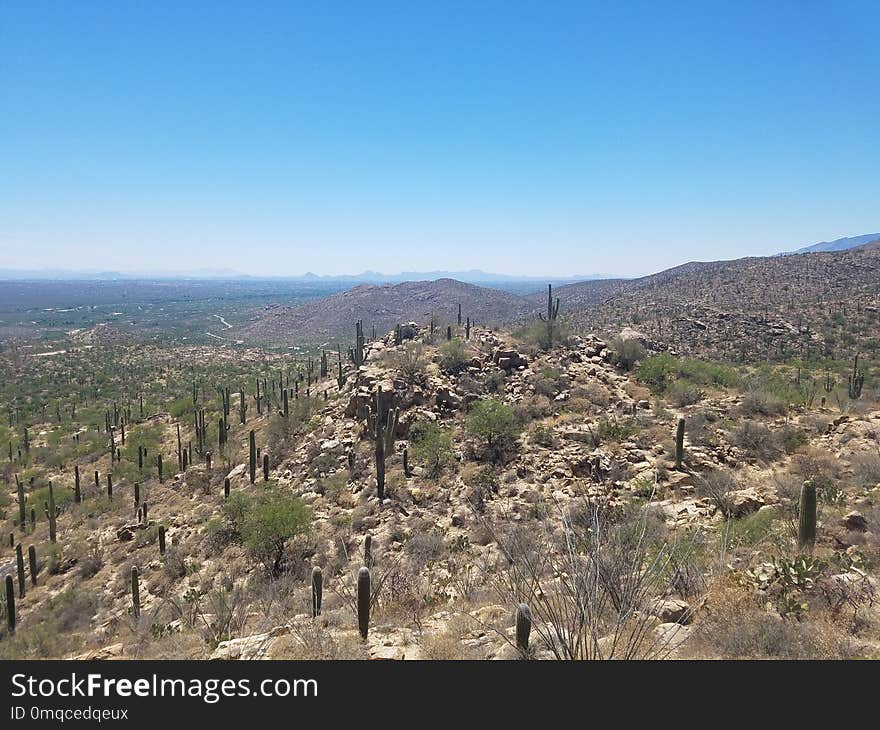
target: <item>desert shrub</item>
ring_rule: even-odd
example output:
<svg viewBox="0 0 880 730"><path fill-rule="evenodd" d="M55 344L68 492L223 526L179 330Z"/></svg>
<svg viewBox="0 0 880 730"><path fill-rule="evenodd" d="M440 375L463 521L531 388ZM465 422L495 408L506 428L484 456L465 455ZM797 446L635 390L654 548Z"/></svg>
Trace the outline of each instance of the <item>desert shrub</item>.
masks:
<svg viewBox="0 0 880 730"><path fill-rule="evenodd" d="M431 422L414 424L412 431L412 454L417 461L422 464L428 473L432 476L437 476L449 462L452 457L451 435L447 429L437 423Z"/></svg>
<svg viewBox="0 0 880 730"><path fill-rule="evenodd" d="M739 411L745 415L759 415L772 416L783 415L787 410L787 406L779 397L769 390L759 389L751 389L742 396L739 407Z"/></svg>
<svg viewBox="0 0 880 730"><path fill-rule="evenodd" d="M865 452L856 454L850 460L855 483L860 486L872 486L880 482L880 453Z"/></svg>
<svg viewBox="0 0 880 730"><path fill-rule="evenodd" d="M511 446L519 434L519 429L516 423L513 409L508 405L496 399L484 399L474 403L468 415L467 428L469 433L484 441L489 450L499 456Z"/></svg>
<svg viewBox="0 0 880 730"><path fill-rule="evenodd" d="M740 488L734 476L729 470L721 469L713 469L698 477L696 485L698 494L703 497L708 498L724 516L729 516L731 507L729 494Z"/></svg>
<svg viewBox="0 0 880 730"><path fill-rule="evenodd" d="M614 364L626 370L630 370L635 366L637 362L644 359L646 352L644 347L639 340L631 338L627 339L616 337L610 342Z"/></svg>
<svg viewBox="0 0 880 730"><path fill-rule="evenodd" d="M690 651L697 656L718 657L729 659L839 659L852 657L852 651L847 642L824 622L808 620L796 621L783 619L759 606L745 589L737 585L714 591L711 606L696 625L694 633L689 643Z"/></svg>
<svg viewBox="0 0 880 730"><path fill-rule="evenodd" d="M771 460L777 458L782 450L777 435L765 425L751 420L744 420L734 429L731 435L733 444L741 449L751 458L762 460Z"/></svg>
<svg viewBox="0 0 880 730"><path fill-rule="evenodd" d="M269 451L278 462L293 452L298 443L298 437L310 427L311 423L310 419L315 409L315 399L301 394L299 398L289 398L288 416L284 417L281 413L277 413L270 418L267 430L267 439Z"/></svg>
<svg viewBox="0 0 880 730"><path fill-rule="evenodd" d="M403 348L396 353L395 362L396 367L401 376L408 384L413 385L424 380L426 368L426 359L424 353L424 348L421 343L409 341L405 344Z"/></svg>
<svg viewBox="0 0 880 730"><path fill-rule="evenodd" d="M516 333L531 346L547 351L556 345L563 345L571 340L571 329L565 320L558 319L551 324L541 320L536 320L524 329Z"/></svg>
<svg viewBox="0 0 880 730"><path fill-rule="evenodd" d="M718 418L714 412L708 410L706 411L698 412L688 416L686 427L689 440L691 444L704 447L717 445L718 441L718 437L716 431L716 425Z"/></svg>
<svg viewBox="0 0 880 730"><path fill-rule="evenodd" d="M541 446L548 447L553 447L556 443L556 438L555 431L550 427L543 424L538 424L532 432L532 438L534 442Z"/></svg>
<svg viewBox="0 0 880 730"><path fill-rule="evenodd" d="M675 381L684 381L693 385L706 385L727 387L734 386L739 382L739 377L735 369L725 364L686 358L678 358L668 353L662 353L647 358L640 363L637 372L637 378L656 394L663 394Z"/></svg>
<svg viewBox="0 0 880 730"><path fill-rule="evenodd" d="M808 442L807 434L802 430L793 426L787 425L781 429L779 434L782 447L787 454L792 454Z"/></svg>
<svg viewBox="0 0 880 730"><path fill-rule="evenodd" d="M417 532L410 537L405 544L405 550L414 567L419 570L428 564L439 560L447 550L441 535L430 532Z"/></svg>
<svg viewBox="0 0 880 730"><path fill-rule="evenodd" d="M49 499L49 488L47 486L36 489L29 494L26 499L26 514L29 515L32 508L35 510L37 521L46 519L45 509ZM73 489L54 485L53 491L55 506L63 512L73 503L74 496Z"/></svg>
<svg viewBox="0 0 880 730"><path fill-rule="evenodd" d="M563 372L555 368L544 367L532 381L534 391L537 395L541 395L551 399L555 397L567 384L568 379Z"/></svg>
<svg viewBox="0 0 880 730"><path fill-rule="evenodd" d="M175 419L180 419L192 413L193 411L193 403L191 397L185 397L173 401L169 406L169 414Z"/></svg>
<svg viewBox="0 0 880 730"><path fill-rule="evenodd" d="M640 428L634 419L630 419L620 420L616 418L604 418L599 421L597 428L598 437L600 441L619 442L627 440L639 432Z"/></svg>
<svg viewBox="0 0 880 730"><path fill-rule="evenodd" d="M463 477L468 487L466 498L471 507L479 513L484 512L486 500L498 491L500 483L498 472L492 465L485 465Z"/></svg>
<svg viewBox="0 0 880 730"><path fill-rule="evenodd" d="M280 574L287 544L290 540L309 531L311 520L311 509L297 496L280 489L270 482L255 494L233 493L223 506L229 528L258 559L271 568L274 574Z"/></svg>
<svg viewBox="0 0 880 730"><path fill-rule="evenodd" d="M103 557L99 546L94 545L88 548L83 547L77 562L77 571L80 577L84 579L90 578L97 574L103 566Z"/></svg>
<svg viewBox="0 0 880 730"><path fill-rule="evenodd" d="M471 660L479 658L473 648L462 643L462 633L453 629L448 629L440 633L431 634L424 637L421 644L421 655L428 660Z"/></svg>
<svg viewBox="0 0 880 730"><path fill-rule="evenodd" d="M450 373L455 373L463 369L469 361L469 357L465 343L461 339L455 338L445 342L440 347L440 365L443 371Z"/></svg>
<svg viewBox="0 0 880 730"><path fill-rule="evenodd" d="M498 393L502 391L506 380L506 372L499 368L485 375L483 382L488 393Z"/></svg>
<svg viewBox="0 0 880 730"><path fill-rule="evenodd" d="M703 391L691 384L684 382L676 382L668 389L666 397L674 405L680 408L696 404L702 400L704 396Z"/></svg>
<svg viewBox="0 0 880 730"><path fill-rule="evenodd" d="M606 387L596 382L590 382L581 387L572 391L572 398L583 398L593 405L602 408L608 407L610 403L610 398L609 393Z"/></svg>
<svg viewBox="0 0 880 730"><path fill-rule="evenodd" d="M521 525L498 524L493 530L501 555L487 577L502 604L513 606L523 601L530 606L533 618L533 635L558 659L574 660L595 659L636 659L661 658L667 654L667 643L651 631L656 623L650 612L650 606L657 596L672 590L673 572L668 570L671 554L679 551L675 538L671 539L660 518L643 509L623 514L599 503L585 501L570 508L560 530L548 520Z"/></svg>

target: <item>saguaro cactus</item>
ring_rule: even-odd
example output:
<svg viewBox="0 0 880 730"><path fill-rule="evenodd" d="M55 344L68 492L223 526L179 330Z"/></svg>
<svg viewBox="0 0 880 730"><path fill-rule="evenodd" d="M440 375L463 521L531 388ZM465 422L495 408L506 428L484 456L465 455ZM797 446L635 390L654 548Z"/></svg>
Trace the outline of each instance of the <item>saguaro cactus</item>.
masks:
<svg viewBox="0 0 880 730"><path fill-rule="evenodd" d="M140 618L139 578L139 574L136 566L132 566L131 571L131 584L132 606L132 613L135 618Z"/></svg>
<svg viewBox="0 0 880 730"><path fill-rule="evenodd" d="M27 526L26 521L26 503L23 484L20 480L17 474L15 476L17 491L19 514L19 525L22 530L25 531Z"/></svg>
<svg viewBox="0 0 880 730"><path fill-rule="evenodd" d="M16 623L15 600L15 593L13 580L11 575L7 575L5 580L6 594L7 623L9 631L11 634L15 632Z"/></svg>
<svg viewBox="0 0 880 730"><path fill-rule="evenodd" d="M49 494L48 503L48 517L50 541L55 544L56 541L56 519L57 515L54 496L54 491L52 482L50 481L48 485Z"/></svg>
<svg viewBox="0 0 880 730"><path fill-rule="evenodd" d="M532 626L532 615L529 607L525 602L518 605L516 612L516 636L517 648L522 659L528 658L529 654L529 639Z"/></svg>
<svg viewBox="0 0 880 730"><path fill-rule="evenodd" d="M808 480L802 485L798 510L798 544L800 549L811 550L816 538L817 506L816 488L812 481Z"/></svg>
<svg viewBox="0 0 880 730"><path fill-rule="evenodd" d="M28 549L29 566L32 586L37 586L37 575L38 571L36 553L35 547L32 544Z"/></svg>
<svg viewBox="0 0 880 730"><path fill-rule="evenodd" d="M323 576L322 569L318 566L314 566L312 573L312 605L313 617L319 616L321 612L323 585Z"/></svg>
<svg viewBox="0 0 880 730"><path fill-rule="evenodd" d="M546 317L543 315L539 315L541 319L547 323L547 337L548 345L552 347L554 339L554 326L558 318L560 302L558 298L554 301L552 291L552 284L548 284L548 300Z"/></svg>
<svg viewBox="0 0 880 730"><path fill-rule="evenodd" d="M230 494L230 480L228 477L224 479L224 499L228 499Z"/></svg>
<svg viewBox="0 0 880 730"><path fill-rule="evenodd" d="M254 484L256 479L256 452L255 433L252 429L249 434L249 475L251 484Z"/></svg>
<svg viewBox="0 0 880 730"><path fill-rule="evenodd" d="M164 557L166 550L166 540L165 527L160 524L158 531L158 538L160 555Z"/></svg>
<svg viewBox="0 0 880 730"><path fill-rule="evenodd" d="M356 322L356 339L354 347L352 351L352 359L356 367L363 365L365 357L364 352L364 348L365 340L363 332L363 322L360 320Z"/></svg>
<svg viewBox="0 0 880 730"><path fill-rule="evenodd" d="M81 502L81 492L80 477L80 473L78 465L75 465L74 472L75 479L74 492L74 500L77 504Z"/></svg>
<svg viewBox="0 0 880 730"><path fill-rule="evenodd" d="M26 582L25 579L25 571L22 547L20 543L16 547L16 557L17 573L19 593L19 598L25 598L25 593Z"/></svg>
<svg viewBox="0 0 880 730"><path fill-rule="evenodd" d="M858 364L859 354L857 353L854 358L852 373L848 376L848 394L850 399L858 399L861 395L864 382L864 373L858 369Z"/></svg>
<svg viewBox="0 0 880 730"><path fill-rule="evenodd" d="M393 412L387 408L383 413L382 404L382 388L378 385L375 397L375 412L367 405L366 414L367 430L375 444L375 455L377 490L378 497L381 503L385 496L385 462L386 454L393 448L395 435L399 420L399 409L395 408Z"/></svg>
<svg viewBox="0 0 880 730"><path fill-rule="evenodd" d="M357 580L357 605L358 623L359 631L363 640L366 640L368 636L370 611L371 578L369 569L364 566L359 569Z"/></svg>
<svg viewBox="0 0 880 730"><path fill-rule="evenodd" d="M679 471L682 467L682 464L684 453L685 420L683 417L678 420L675 445L675 466Z"/></svg>
<svg viewBox="0 0 880 730"><path fill-rule="evenodd" d="M263 477L264 481L269 481L269 455L264 452L262 462L263 473Z"/></svg>

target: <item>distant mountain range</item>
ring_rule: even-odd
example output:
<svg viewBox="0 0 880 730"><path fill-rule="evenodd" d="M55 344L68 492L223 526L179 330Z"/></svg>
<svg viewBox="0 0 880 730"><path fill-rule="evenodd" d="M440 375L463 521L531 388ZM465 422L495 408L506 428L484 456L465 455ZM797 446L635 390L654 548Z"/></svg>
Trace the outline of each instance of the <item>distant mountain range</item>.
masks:
<svg viewBox="0 0 880 730"><path fill-rule="evenodd" d="M525 284L534 282L558 284L609 278L606 274L572 275L567 277L523 276L485 272L481 270L456 271L403 272L395 274L386 274L370 271L349 275L319 275L311 272L301 275L266 277L253 276L226 269L201 269L188 272L150 272L78 271L59 269L34 269L28 270L0 269L0 280L57 280L154 280L171 279L280 280L292 282L370 284L402 283L412 281L432 281L442 279L452 279L473 284Z"/></svg>
<svg viewBox="0 0 880 730"><path fill-rule="evenodd" d="M789 252L785 252L777 255L791 255L807 253L839 251L846 250L879 240L880 240L880 233L875 233L857 236L841 238L828 242L821 242Z"/></svg>

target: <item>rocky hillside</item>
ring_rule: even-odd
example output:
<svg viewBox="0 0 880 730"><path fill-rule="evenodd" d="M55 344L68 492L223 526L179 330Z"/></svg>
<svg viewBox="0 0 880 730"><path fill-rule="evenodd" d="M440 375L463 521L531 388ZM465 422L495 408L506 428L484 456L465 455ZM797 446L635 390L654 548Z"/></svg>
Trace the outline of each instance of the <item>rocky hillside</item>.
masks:
<svg viewBox="0 0 880 730"><path fill-rule="evenodd" d="M857 351L874 352L880 344L876 335L880 300L880 242L844 251L815 253L781 257L746 258L732 261L690 263L639 279L622 282L604 298L581 309L581 286L590 292L592 283L574 285L572 306L567 307L565 287L559 291L564 311L576 310L571 319L580 330L599 330L610 334L627 325L682 353L744 361L751 360L829 357L849 358Z"/></svg>
<svg viewBox="0 0 880 730"><path fill-rule="evenodd" d="M89 391L75 414L33 407L27 437L15 447L8 465L4 531L15 545L35 546L36 572L16 599L16 634L0 631L0 655L6 658L82 656L260 658L477 658L800 657L877 657L880 640L876 595L880 482L880 404L864 399L845 413L830 404L792 407L741 386L733 371L683 404L676 395L695 376L684 372L661 388L616 366L613 351L596 336L573 337L565 346L539 351L508 334L477 327L470 338L435 346L424 327L398 347L391 334L367 343L363 366L343 362L342 377L303 378L279 355L262 362L260 398L248 387L241 417L239 383L247 387L261 354L203 349L134 351L126 356L125 382L160 382L144 412L107 402L107 423L125 420L126 444L111 458L101 422L80 426L73 419L106 413ZM32 365L45 392L102 365L114 372L108 353L85 349ZM805 554L791 529L803 480L810 478L819 495L817 537ZM16 525L16 475L29 505L43 505L49 480L55 485L57 542L50 538L48 509L26 526ZM359 635L355 576L369 567L372 600L367 637ZM369 418L378 409L390 427L380 495L375 423ZM531 607L531 643L517 649L514 607L523 602ZM0 574L17 575L17 555L6 539L0 549ZM321 568L321 615L312 616L312 567ZM228 408L226 440L218 449L214 426ZM82 501L73 499L74 465L82 474ZM187 380L194 365L204 368L200 389ZM204 449L196 426L201 419L209 426ZM181 442L189 458L181 464L173 457ZM162 408L150 407L167 393L175 399ZM165 473L156 471L156 454L165 454ZM249 462L249 433L257 452ZM681 417L685 436L675 443Z"/></svg>
<svg viewBox="0 0 880 730"><path fill-rule="evenodd" d="M534 304L525 298L499 290L476 286L451 279L441 279L434 281L409 282L381 285L361 285L332 296L293 307L277 305L269 307L246 325L230 331L227 335L251 343L282 345L320 344L340 340L347 345L353 338L353 323L362 320L366 332L386 332L398 323L413 322L427 324L433 317L437 326L445 330L446 323L456 323L460 305L462 317L485 326L513 320L528 315L535 310Z"/></svg>

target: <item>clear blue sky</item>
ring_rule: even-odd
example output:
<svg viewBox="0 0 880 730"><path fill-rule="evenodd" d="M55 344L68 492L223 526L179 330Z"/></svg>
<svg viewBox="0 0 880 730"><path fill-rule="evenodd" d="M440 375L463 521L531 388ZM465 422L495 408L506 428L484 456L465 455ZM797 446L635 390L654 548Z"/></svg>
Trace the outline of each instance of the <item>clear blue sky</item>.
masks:
<svg viewBox="0 0 880 730"><path fill-rule="evenodd" d="M594 273L642 274L687 261L770 253L823 240L880 231L880 2L862 2L419 2L55 2L0 0L0 268L63 267L126 270L177 270L219 266L256 274L481 268L489 271L558 275Z"/></svg>

